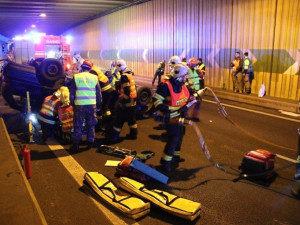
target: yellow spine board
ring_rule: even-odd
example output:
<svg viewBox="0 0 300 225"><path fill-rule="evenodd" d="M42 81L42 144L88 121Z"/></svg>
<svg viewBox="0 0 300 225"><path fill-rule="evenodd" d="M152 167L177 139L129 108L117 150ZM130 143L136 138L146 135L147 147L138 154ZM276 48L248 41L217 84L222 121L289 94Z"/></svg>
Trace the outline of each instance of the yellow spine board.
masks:
<svg viewBox="0 0 300 225"><path fill-rule="evenodd" d="M135 219L142 217L150 212L150 203L148 202L146 203L142 200L127 193L121 191L111 182L103 175L97 172L87 172L84 177L84 178L96 194L112 206L118 209L128 217Z"/></svg>
<svg viewBox="0 0 300 225"><path fill-rule="evenodd" d="M192 201L187 199L181 198L177 196L164 191L153 189L155 190L149 190L145 188L143 184L131 179L126 177L121 177L118 186L123 189L140 197L147 200L166 211L184 219L192 221L200 215L201 205L200 203Z"/></svg>

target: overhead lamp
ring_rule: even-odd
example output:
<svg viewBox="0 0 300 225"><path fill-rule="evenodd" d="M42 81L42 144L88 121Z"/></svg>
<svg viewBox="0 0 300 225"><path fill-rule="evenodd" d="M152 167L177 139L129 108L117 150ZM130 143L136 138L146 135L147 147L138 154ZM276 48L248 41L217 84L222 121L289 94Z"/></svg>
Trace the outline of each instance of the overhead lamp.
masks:
<svg viewBox="0 0 300 225"><path fill-rule="evenodd" d="M41 17L45 17L48 16L44 13L41 13L40 16Z"/></svg>
<svg viewBox="0 0 300 225"><path fill-rule="evenodd" d="M31 28L36 28L36 26L37 25L33 24L32 23Z"/></svg>

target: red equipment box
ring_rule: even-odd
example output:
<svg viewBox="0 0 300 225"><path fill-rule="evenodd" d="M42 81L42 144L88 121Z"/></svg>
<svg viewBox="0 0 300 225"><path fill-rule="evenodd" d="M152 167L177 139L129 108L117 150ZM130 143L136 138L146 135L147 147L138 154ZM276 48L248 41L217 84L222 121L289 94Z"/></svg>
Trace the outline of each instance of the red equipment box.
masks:
<svg viewBox="0 0 300 225"><path fill-rule="evenodd" d="M240 168L243 171L241 172L258 178L268 179L270 178L274 175L273 172L276 154L273 153L266 150L261 149L257 149L249 152L245 155L242 161Z"/></svg>

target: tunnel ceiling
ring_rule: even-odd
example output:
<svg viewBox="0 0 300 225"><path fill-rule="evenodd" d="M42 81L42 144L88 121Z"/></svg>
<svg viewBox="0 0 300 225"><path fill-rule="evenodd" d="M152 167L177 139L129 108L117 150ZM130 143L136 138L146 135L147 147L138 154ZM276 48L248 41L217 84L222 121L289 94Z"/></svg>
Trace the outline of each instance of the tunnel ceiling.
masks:
<svg viewBox="0 0 300 225"><path fill-rule="evenodd" d="M116 1L112 0L0 0L0 34L8 38L12 38L16 35L24 34L25 30L28 32L32 29L31 25L35 25L37 31L51 35L58 35L68 29L81 23L113 12L137 4L145 2L147 1L143 0L138 1L134 0L120 0ZM40 13L45 13L47 17L41 17Z"/></svg>

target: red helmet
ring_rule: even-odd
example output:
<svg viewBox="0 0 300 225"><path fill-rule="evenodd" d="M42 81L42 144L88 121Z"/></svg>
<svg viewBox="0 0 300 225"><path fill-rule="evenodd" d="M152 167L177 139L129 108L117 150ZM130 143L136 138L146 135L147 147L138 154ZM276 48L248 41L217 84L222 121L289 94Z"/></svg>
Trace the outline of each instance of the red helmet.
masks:
<svg viewBox="0 0 300 225"><path fill-rule="evenodd" d="M189 65L190 67L194 67L197 66L197 59L195 57L191 57L189 60Z"/></svg>
<svg viewBox="0 0 300 225"><path fill-rule="evenodd" d="M93 66L93 62L92 64L91 60L88 59L84 60L84 61L81 66L82 69L86 69L90 70Z"/></svg>

